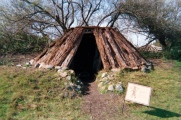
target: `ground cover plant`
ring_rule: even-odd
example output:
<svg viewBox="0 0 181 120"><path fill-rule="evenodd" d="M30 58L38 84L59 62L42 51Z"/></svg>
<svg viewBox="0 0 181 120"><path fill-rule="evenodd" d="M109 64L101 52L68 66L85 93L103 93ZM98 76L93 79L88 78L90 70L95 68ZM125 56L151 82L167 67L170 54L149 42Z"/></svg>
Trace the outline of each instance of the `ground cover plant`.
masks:
<svg viewBox="0 0 181 120"><path fill-rule="evenodd" d="M20 120L27 119L48 119L52 120L65 119L82 120L86 120L90 119L91 114L83 112L81 107L83 101L82 97L77 97L76 99L62 98L62 92L64 88L64 84L63 80L57 79L59 78L55 70L42 70L30 68L25 69L14 66L6 66L2 65L4 66L0 66L0 119L16 119ZM181 79L181 62L169 60L155 59L151 61L153 61L155 67L155 71L150 71L150 73L144 73L140 71L122 71L114 81L122 81L125 92L117 95L123 100L125 95L128 82L136 83L152 87L152 92L151 96L150 107L143 106L135 103L125 102L125 108L122 114L122 108L123 102L120 102L120 106L115 109L119 109L115 114L114 118L108 118L111 120L117 119L130 120L130 119L141 120L149 119L154 120L166 119L171 120L176 120L181 119ZM112 103L108 104L111 106ZM106 113L103 115L106 116ZM102 72L98 73L101 74Z"/></svg>
<svg viewBox="0 0 181 120"><path fill-rule="evenodd" d="M55 71L45 70L35 70L30 68L28 69L24 69L10 66L10 67L5 66L1 66L0 69L0 105L0 119L15 119L19 120L28 119L51 119L55 120L64 119L81 119L86 118L81 115L80 108L81 98L73 99L64 99L63 100L62 95L64 88L64 84L63 80L60 80Z"/></svg>
<svg viewBox="0 0 181 120"><path fill-rule="evenodd" d="M123 84L126 86L128 82L132 82L152 87L152 92L151 96L150 107L146 107L138 104L132 103L130 103L125 104L127 105L129 110L128 111L123 114L125 114L123 118L124 119L137 119L142 120L149 119L154 120L163 119L176 120L181 119L181 95L180 97L181 91L181 62L173 61L153 60L156 64L155 65L155 70L150 72L151 73L146 74L138 72L129 73L128 75L127 72L123 78Z"/></svg>

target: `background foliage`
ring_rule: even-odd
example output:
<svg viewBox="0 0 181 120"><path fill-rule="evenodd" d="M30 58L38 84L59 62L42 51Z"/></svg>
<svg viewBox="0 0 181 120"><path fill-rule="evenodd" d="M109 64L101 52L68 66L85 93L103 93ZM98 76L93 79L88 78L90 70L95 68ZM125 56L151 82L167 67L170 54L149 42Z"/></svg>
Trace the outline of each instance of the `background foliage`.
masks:
<svg viewBox="0 0 181 120"><path fill-rule="evenodd" d="M48 39L48 38L38 36L30 34L24 33L26 32L23 32L14 34L10 33L5 33L0 36L0 53L1 55L9 53L26 53L37 52L42 51L43 47L44 49L47 43Z"/></svg>
<svg viewBox="0 0 181 120"><path fill-rule="evenodd" d="M80 26L101 26L116 27L123 33L133 33L137 35L140 34L146 36L145 42L146 40L148 43L155 41L159 41L162 46L164 50L165 58L175 59L179 59L180 51L181 47L180 43L181 33L181 1L179 0L113 0L70 0L11 0L7 1L3 0L0 6L0 50L1 54L9 52L18 52L23 53L31 51L37 51L41 50L41 45L43 46L48 43L50 40L61 36L68 31L71 27Z"/></svg>

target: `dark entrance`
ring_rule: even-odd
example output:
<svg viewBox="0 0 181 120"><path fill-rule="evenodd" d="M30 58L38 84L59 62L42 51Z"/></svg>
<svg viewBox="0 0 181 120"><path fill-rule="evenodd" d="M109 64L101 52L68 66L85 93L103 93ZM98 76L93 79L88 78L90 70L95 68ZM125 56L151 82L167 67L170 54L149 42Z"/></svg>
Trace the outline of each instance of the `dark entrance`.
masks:
<svg viewBox="0 0 181 120"><path fill-rule="evenodd" d="M77 75L82 79L93 79L94 75L95 73L96 75L97 71L101 69L101 62L99 52L97 48L97 47L94 35L91 33L85 33L82 38L82 40L76 53L70 66L70 68L74 70Z"/></svg>

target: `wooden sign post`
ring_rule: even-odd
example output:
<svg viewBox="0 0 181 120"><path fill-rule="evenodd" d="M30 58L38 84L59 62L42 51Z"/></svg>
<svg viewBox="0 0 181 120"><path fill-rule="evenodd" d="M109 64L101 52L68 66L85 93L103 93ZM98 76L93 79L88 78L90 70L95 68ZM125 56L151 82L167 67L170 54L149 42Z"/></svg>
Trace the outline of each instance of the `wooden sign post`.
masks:
<svg viewBox="0 0 181 120"><path fill-rule="evenodd" d="M127 91L126 93L125 100L128 101L129 101L140 104L147 106L149 106L151 93L151 87L149 87L133 83L128 83ZM124 103L123 105L122 112L123 112L124 107Z"/></svg>

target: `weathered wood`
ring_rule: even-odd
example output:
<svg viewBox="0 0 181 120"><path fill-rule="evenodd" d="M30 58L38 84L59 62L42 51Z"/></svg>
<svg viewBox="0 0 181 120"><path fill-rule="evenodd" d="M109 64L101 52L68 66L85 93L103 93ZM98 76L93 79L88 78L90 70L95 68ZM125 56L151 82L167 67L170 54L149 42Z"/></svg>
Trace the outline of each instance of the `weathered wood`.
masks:
<svg viewBox="0 0 181 120"><path fill-rule="evenodd" d="M48 48L47 48L43 50L43 52L36 57L35 60L36 61L43 57L46 53L48 50Z"/></svg>
<svg viewBox="0 0 181 120"><path fill-rule="evenodd" d="M35 61L38 63L44 62L45 64L49 64L50 62L53 58L53 56L54 58L57 50L60 46L66 39L69 35L70 34L71 34L73 30L70 30L69 32L60 38L59 38L55 40L57 42L52 42L49 47L46 48L44 52L43 52L37 57L36 57ZM47 53L49 54L44 54Z"/></svg>
<svg viewBox="0 0 181 120"><path fill-rule="evenodd" d="M107 40L103 34L104 30L100 29L99 31L99 35L101 40L100 43L101 41L103 46L108 59L111 66L111 68L116 68L117 67L116 63L117 63L113 58L114 56L111 50L111 46L109 44Z"/></svg>
<svg viewBox="0 0 181 120"><path fill-rule="evenodd" d="M104 69L110 69L111 67L105 52L103 45L99 36L99 29L94 29L93 33L94 33L96 39L96 43L100 54Z"/></svg>
<svg viewBox="0 0 181 120"><path fill-rule="evenodd" d="M76 53L82 39L85 30L89 30L89 28L91 32L89 34L93 33L94 34L97 46L103 66L104 69L118 68L118 67L123 69L125 68L129 68L133 69L137 67L140 68L142 62L147 63L146 59L142 56L134 46L128 41L126 39L120 32L112 28L102 27L98 27L95 26L91 27L77 27L73 29L70 30L70 31L60 38L59 38L47 48L39 55L35 58L35 62L32 64L43 63L56 66L57 65L64 67L68 67L72 61L74 56Z"/></svg>
<svg viewBox="0 0 181 120"><path fill-rule="evenodd" d="M83 30L82 28L77 28L79 29L75 29L77 30L73 32L68 38L60 47L55 55L55 57L51 60L50 64L55 65L61 65L62 63L65 59L69 52L73 47L74 42L78 39L81 34Z"/></svg>
<svg viewBox="0 0 181 120"><path fill-rule="evenodd" d="M120 51L119 47L113 39L111 35L111 34L107 28L106 29L105 34L108 39L109 42L112 48L115 53L116 61L118 62L119 66L119 67L124 68L126 66L127 66L125 62L119 52Z"/></svg>
<svg viewBox="0 0 181 120"><path fill-rule="evenodd" d="M70 52L66 58L63 62L61 66L61 67L65 68L63 67L69 67L70 64L75 54L76 53L82 39L83 33L80 35L80 38L78 38L74 45L72 50Z"/></svg>
<svg viewBox="0 0 181 120"><path fill-rule="evenodd" d="M115 40L119 46L122 46L119 48L124 49L128 52L126 53L129 53L129 57L126 59L129 59L131 62L130 63L133 68L133 66L136 67L139 65L140 65L141 61L137 61L137 56L141 57L139 55L139 54L134 53L137 51L135 49L130 46L129 42L125 41L123 43L121 36L119 35L120 34L114 31L112 29L111 32L114 36ZM136 54L136 56L133 56L133 54ZM124 54L125 54L125 52L121 53Z"/></svg>
<svg viewBox="0 0 181 120"><path fill-rule="evenodd" d="M134 55L135 53L137 57L138 56L139 59L144 62L147 62L145 58L141 55L137 49L125 38L119 31L115 30L115 33L117 33L119 38L123 41L127 43L128 47L129 48L134 51Z"/></svg>
<svg viewBox="0 0 181 120"><path fill-rule="evenodd" d="M56 41L58 42L56 42L56 46L60 46L64 41L65 43L65 41L69 36L69 35L73 33L73 29L71 30L64 35L60 38L59 37Z"/></svg>

